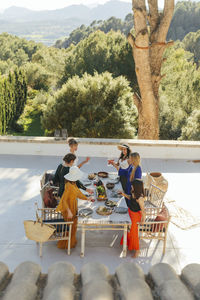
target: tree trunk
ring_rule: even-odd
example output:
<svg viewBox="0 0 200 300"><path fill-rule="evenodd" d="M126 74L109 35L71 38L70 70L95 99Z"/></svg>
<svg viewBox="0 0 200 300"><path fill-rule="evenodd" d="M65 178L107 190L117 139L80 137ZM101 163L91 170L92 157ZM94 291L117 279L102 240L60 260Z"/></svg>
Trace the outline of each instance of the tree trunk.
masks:
<svg viewBox="0 0 200 300"><path fill-rule="evenodd" d="M134 94L134 102L138 110L138 124L139 128L138 137L140 139L159 139L159 86L162 78L161 73L161 67L163 59L163 54L166 48L172 44L173 42L166 43L166 38L173 14L174 8L174 0L165 0L163 12L159 14L158 7L158 0L148 0L148 13L145 4L145 0L132 0L134 19L134 25L135 35L129 34L128 36L128 40L132 47L135 64L135 69L140 91L140 95Z"/></svg>

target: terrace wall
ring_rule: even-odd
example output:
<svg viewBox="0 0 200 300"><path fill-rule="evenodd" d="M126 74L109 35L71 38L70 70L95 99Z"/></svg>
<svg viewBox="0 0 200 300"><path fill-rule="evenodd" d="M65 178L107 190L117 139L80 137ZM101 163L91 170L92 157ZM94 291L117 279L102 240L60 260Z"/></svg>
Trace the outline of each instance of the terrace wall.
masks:
<svg viewBox="0 0 200 300"><path fill-rule="evenodd" d="M84 157L88 156L95 157L118 157L119 153L117 146L120 143L127 142L131 147L132 151L136 151L140 153L141 157L146 158L175 159L191 159L196 160L200 159L200 142L182 141L165 141L161 140L157 141L147 140L137 140L103 139L77 138L79 142L78 155ZM68 148L66 140L56 140L52 137L24 137L2 136L0 138L0 154L19 155L33 155L56 156L62 156L66 154Z"/></svg>

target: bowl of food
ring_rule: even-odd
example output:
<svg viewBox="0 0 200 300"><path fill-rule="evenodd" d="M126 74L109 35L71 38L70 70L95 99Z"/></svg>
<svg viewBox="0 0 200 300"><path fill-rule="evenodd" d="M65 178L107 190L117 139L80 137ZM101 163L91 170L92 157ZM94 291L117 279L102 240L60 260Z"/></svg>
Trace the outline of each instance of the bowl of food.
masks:
<svg viewBox="0 0 200 300"><path fill-rule="evenodd" d="M97 186L96 190L97 194L97 200L99 201L103 201L107 200L107 196L106 191L104 185L99 185L101 186Z"/></svg>
<svg viewBox="0 0 200 300"><path fill-rule="evenodd" d="M106 200L105 203L106 206L112 208L117 206L117 202L115 201L110 200Z"/></svg>
<svg viewBox="0 0 200 300"><path fill-rule="evenodd" d="M96 211L98 213L96 214L103 215L111 215L112 213L112 209L104 206L99 206Z"/></svg>
<svg viewBox="0 0 200 300"><path fill-rule="evenodd" d="M92 173L88 175L88 179L90 180L94 180L97 174L96 173Z"/></svg>
<svg viewBox="0 0 200 300"><path fill-rule="evenodd" d="M103 171L99 171L101 172L98 172L98 177L105 178L109 177L108 176L108 173Z"/></svg>
<svg viewBox="0 0 200 300"><path fill-rule="evenodd" d="M115 183L108 182L106 185L107 189L111 190L115 187Z"/></svg>

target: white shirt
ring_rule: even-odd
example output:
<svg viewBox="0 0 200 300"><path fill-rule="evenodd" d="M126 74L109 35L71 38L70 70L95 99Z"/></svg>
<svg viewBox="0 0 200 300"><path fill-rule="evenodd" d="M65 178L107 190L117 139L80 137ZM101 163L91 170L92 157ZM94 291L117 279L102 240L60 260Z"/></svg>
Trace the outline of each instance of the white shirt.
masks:
<svg viewBox="0 0 200 300"><path fill-rule="evenodd" d="M127 169L129 166L127 159L123 160L121 160L120 158L119 163L120 168L125 169Z"/></svg>

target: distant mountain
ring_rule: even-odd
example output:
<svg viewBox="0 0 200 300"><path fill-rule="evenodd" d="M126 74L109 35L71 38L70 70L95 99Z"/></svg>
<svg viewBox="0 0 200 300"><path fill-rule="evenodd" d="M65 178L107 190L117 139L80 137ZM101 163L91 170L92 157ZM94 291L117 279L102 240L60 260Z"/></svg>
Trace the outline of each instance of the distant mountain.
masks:
<svg viewBox="0 0 200 300"><path fill-rule="evenodd" d="M34 11L26 8L13 6L7 9L2 13L0 13L0 33L5 32L25 38L29 40L31 39L37 42L42 42L47 45L52 45L59 39L67 36L76 28L83 24L87 26L94 20L105 20L113 16L123 19L131 12L131 4L117 0L111 0L103 5L91 6L90 7L83 5L72 5L61 9L53 10Z"/></svg>
<svg viewBox="0 0 200 300"><path fill-rule="evenodd" d="M21 7L13 6L7 9L0 15L0 19L4 19L4 20L24 22L29 21L39 21L56 20L70 18L78 18L82 19L89 21L96 19L106 19L112 16L118 17L123 19L131 10L131 5L132 4L116 0L112 0L107 2L103 5L98 5L94 7L90 7L83 5L71 5L61 9L53 10L34 11Z"/></svg>

